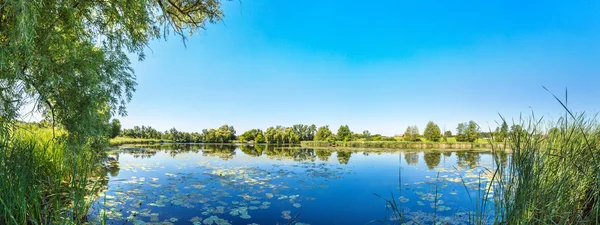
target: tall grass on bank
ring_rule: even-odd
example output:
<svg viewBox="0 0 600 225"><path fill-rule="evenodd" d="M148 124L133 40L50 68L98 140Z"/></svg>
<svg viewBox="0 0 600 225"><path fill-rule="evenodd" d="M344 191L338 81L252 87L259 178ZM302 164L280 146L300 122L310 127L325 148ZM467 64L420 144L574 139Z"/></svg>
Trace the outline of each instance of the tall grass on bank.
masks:
<svg viewBox="0 0 600 225"><path fill-rule="evenodd" d="M470 224L600 224L600 125L595 116L589 116L585 114L574 114L567 110L566 116L561 118L556 123L545 123L542 119L536 120L534 116L529 119L520 119L516 122L523 128L518 132L512 132L506 142L506 148L511 148L512 153L509 160L501 160L501 152L506 149L493 149L495 168L487 171L492 180L479 184L477 196L470 196L473 212L468 215ZM387 206L398 212L404 211L394 201L386 201Z"/></svg>
<svg viewBox="0 0 600 225"><path fill-rule="evenodd" d="M98 159L99 154L92 151L87 146L75 146L67 144L63 135L58 135L55 139L51 129L38 128L34 126L28 126L13 129L0 134L0 224L79 224L84 221L91 202L90 198L98 186L92 178L99 174Z"/></svg>
<svg viewBox="0 0 600 225"><path fill-rule="evenodd" d="M540 121L533 118L526 123L522 122L521 127L526 128L521 132L516 132L511 135L512 159L508 167L497 171L498 177L494 183L501 196L495 201L496 211L495 220L505 224L600 224L600 125L595 117L590 117L583 114L576 115L567 110L567 115L548 127Z"/></svg>

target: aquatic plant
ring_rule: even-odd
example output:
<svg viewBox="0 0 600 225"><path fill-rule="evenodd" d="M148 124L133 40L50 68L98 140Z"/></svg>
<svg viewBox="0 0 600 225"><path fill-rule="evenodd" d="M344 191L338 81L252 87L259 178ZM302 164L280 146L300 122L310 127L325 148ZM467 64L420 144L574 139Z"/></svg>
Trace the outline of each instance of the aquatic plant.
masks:
<svg viewBox="0 0 600 225"><path fill-rule="evenodd" d="M496 211L495 220L500 223L513 224L600 224L600 125L597 121L595 116L589 116L585 113L577 114L573 113L567 108L565 103L554 96L565 109L565 115L555 123L545 124L542 119L536 119L533 113L529 119L519 118L518 123L522 130L508 134L513 152L507 169L497 169L496 188L497 199L495 198ZM495 159L497 165L503 162L499 159Z"/></svg>
<svg viewBox="0 0 600 225"><path fill-rule="evenodd" d="M68 143L62 131L54 132L50 129L27 125L19 125L8 132L0 134L0 224L80 224L85 218L94 195L105 182L104 176L106 172L99 164L101 155L92 150L89 145L76 145Z"/></svg>

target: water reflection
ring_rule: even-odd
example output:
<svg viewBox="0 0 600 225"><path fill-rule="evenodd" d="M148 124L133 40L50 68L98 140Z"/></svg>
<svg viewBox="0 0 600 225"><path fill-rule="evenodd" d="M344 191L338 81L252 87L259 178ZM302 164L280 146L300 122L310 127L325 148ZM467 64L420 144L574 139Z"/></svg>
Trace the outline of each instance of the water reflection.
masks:
<svg viewBox="0 0 600 225"><path fill-rule="evenodd" d="M471 169L475 168L478 165L480 161L480 154L476 152L463 151L461 152L456 152L456 153L458 160L458 166L462 168L467 167Z"/></svg>
<svg viewBox="0 0 600 225"><path fill-rule="evenodd" d="M424 153L424 159L428 168L431 169L432 169L438 166L441 160L441 153L439 152L433 151L429 151Z"/></svg>
<svg viewBox="0 0 600 225"><path fill-rule="evenodd" d="M455 152L436 150L425 151L417 150L410 151L364 152L319 148L282 147L262 145L184 145L164 144L162 145L128 146L111 152L106 163L106 173L111 181L103 183L106 198L98 199L90 212L90 223L97 224L101 215L106 214L110 224L288 224L295 215L301 215L293 224L363 224L385 216L384 202L372 195L393 193L407 219L417 224L431 224L434 220L449 224L468 224L466 215L473 210L468 195L476 196L481 189L479 182L488 178L483 172L496 157L505 166L510 156L504 152L494 156L488 152L462 151Z"/></svg>
<svg viewBox="0 0 600 225"><path fill-rule="evenodd" d="M405 153L405 160L408 165L416 166L419 158L417 153L412 152L409 152Z"/></svg>

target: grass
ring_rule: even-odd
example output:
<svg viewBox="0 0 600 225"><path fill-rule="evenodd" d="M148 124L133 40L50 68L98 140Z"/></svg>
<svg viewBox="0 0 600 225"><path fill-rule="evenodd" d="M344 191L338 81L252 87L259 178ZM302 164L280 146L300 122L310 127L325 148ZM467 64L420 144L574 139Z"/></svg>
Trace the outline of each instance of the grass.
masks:
<svg viewBox="0 0 600 225"><path fill-rule="evenodd" d="M600 224L600 144L600 126L595 117L589 117L584 114L574 115L567 109L567 115L551 126L558 128L558 132L546 134L542 120L535 121L534 117L526 123L522 121L522 127L528 128L526 132L513 134L511 140L513 151L511 163L505 171L502 167L496 171L498 175L494 184L501 195L496 203L496 220L511 224Z"/></svg>
<svg viewBox="0 0 600 225"><path fill-rule="evenodd" d="M473 209L473 213L469 215L470 224L600 224L600 125L595 116L589 116L585 114L574 114L560 101L567 113L555 123L546 123L541 119L536 119L534 115L527 119L519 119L516 123L525 129L521 132L512 132L503 149L493 148L494 152L511 148L512 154L508 162L501 160L499 154L494 154L495 169L488 171L492 177L490 183L480 183L480 190L476 196L469 196ZM395 201L386 200L388 207L395 210L396 214L402 210ZM547 132L552 128L557 128L555 132ZM401 218L403 215L394 215Z"/></svg>
<svg viewBox="0 0 600 225"><path fill-rule="evenodd" d="M173 141L162 139L147 139L139 138L121 137L115 137L117 138L110 139L109 142L111 146L126 144L145 144L162 143L166 143L171 142Z"/></svg>
<svg viewBox="0 0 600 225"><path fill-rule="evenodd" d="M98 190L96 178L102 172L97 164L99 155L87 147L68 145L60 131L54 139L52 130L30 126L21 126L0 134L0 224L80 224L85 218L91 202L90 196Z"/></svg>

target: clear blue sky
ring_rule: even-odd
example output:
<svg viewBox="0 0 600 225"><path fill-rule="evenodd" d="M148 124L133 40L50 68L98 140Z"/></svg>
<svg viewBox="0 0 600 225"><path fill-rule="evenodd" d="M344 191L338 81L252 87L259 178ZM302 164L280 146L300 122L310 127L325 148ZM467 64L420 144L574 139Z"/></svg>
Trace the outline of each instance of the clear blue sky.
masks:
<svg viewBox="0 0 600 225"><path fill-rule="evenodd" d="M224 124L234 125L239 133L252 128L265 128L276 125L310 124L331 125L334 131L342 124L348 124L355 133L367 129L374 133L389 135L402 133L408 125L418 125L421 131L430 119L454 133L457 123L475 119L483 128L495 127L499 113L509 118L518 117L519 113L529 114L533 110L536 114L556 119L562 112L560 105L543 89L542 84L563 97L565 88L569 88L569 103L573 110L595 113L600 105L600 2L596 1L383 1L320 1L243 0L224 2L225 19L222 23L210 25L189 40L186 48L178 38L151 42L146 61L132 60L139 85L132 101L128 106L129 116L121 119L123 126L150 125L161 130L173 127L186 131L199 131Z"/></svg>

